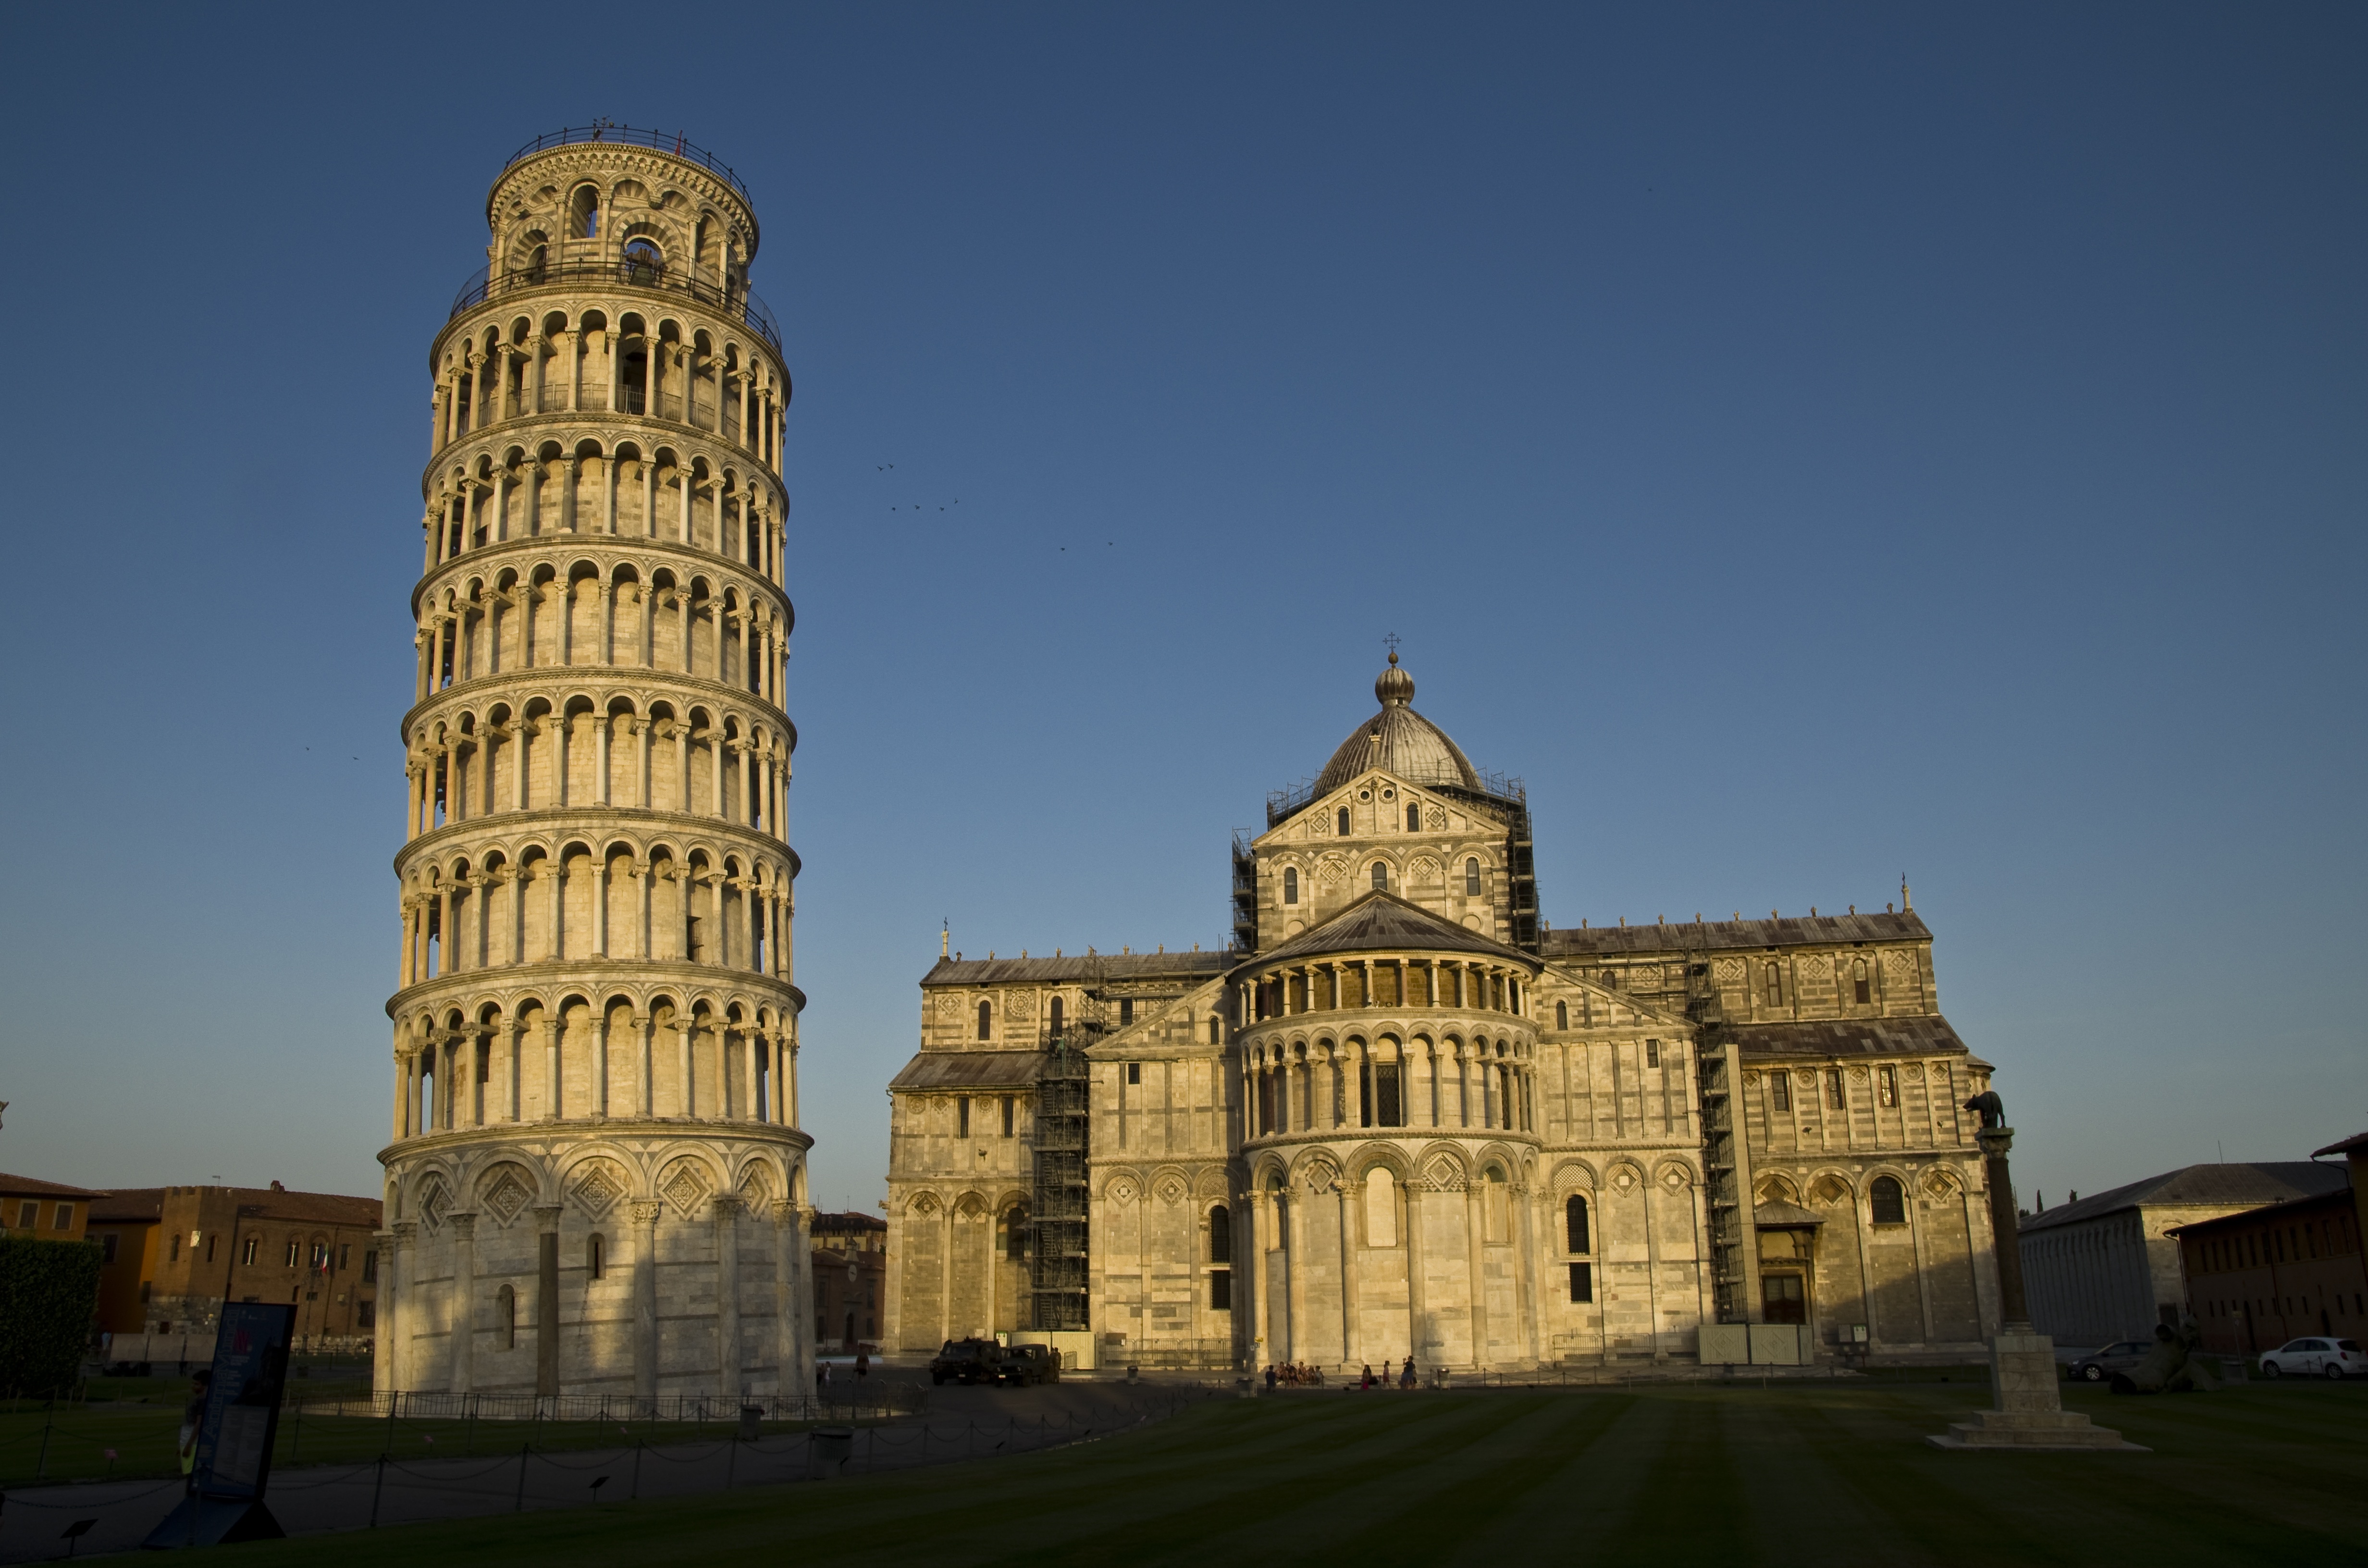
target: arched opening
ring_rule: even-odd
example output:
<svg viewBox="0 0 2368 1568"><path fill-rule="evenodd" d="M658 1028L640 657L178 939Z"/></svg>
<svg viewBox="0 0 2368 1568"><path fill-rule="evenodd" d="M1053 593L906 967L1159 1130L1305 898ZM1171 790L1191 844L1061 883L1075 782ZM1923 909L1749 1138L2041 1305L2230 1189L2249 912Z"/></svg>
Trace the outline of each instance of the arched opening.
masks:
<svg viewBox="0 0 2368 1568"><path fill-rule="evenodd" d="M1565 1029L1569 1028L1568 1009L1567 1001L1556 1001L1556 1021L1555 1026L1557 1029Z"/></svg>
<svg viewBox="0 0 2368 1568"><path fill-rule="evenodd" d="M1337 831L1338 835L1345 836L1350 833L1350 809L1345 805L1338 808L1337 818Z"/></svg>
<svg viewBox="0 0 2368 1568"><path fill-rule="evenodd" d="M1870 1187L1871 1221L1877 1225L1904 1225L1907 1222L1903 1185L1896 1178L1888 1176L1875 1177Z"/></svg>
<svg viewBox="0 0 2368 1568"><path fill-rule="evenodd" d="M1299 901L1299 875L1296 868L1285 868L1283 875L1283 903L1287 905L1295 905Z"/></svg>
<svg viewBox="0 0 2368 1568"><path fill-rule="evenodd" d="M598 1280L605 1278L605 1237L597 1232L586 1239L586 1270L589 1279Z"/></svg>
<svg viewBox="0 0 2368 1568"><path fill-rule="evenodd" d="M983 999L978 1003L976 1012L976 1039L983 1041L992 1039L992 1003Z"/></svg>
<svg viewBox="0 0 2368 1568"><path fill-rule="evenodd" d="M1387 868L1384 862L1375 861L1371 869L1371 881L1373 891L1385 892L1388 886Z"/></svg>
<svg viewBox="0 0 2368 1568"><path fill-rule="evenodd" d="M1466 860L1464 869L1464 892L1467 897L1478 897L1482 891L1480 866L1475 857Z"/></svg>
<svg viewBox="0 0 2368 1568"><path fill-rule="evenodd" d="M645 237L637 237L626 243L622 255L623 279L628 283L644 286L656 286L662 279L666 267L662 254L655 243Z"/></svg>
<svg viewBox="0 0 2368 1568"><path fill-rule="evenodd" d="M575 238L597 238L599 231L599 201L598 189L589 184L576 187L571 198L569 210L570 235Z"/></svg>
<svg viewBox="0 0 2368 1568"><path fill-rule="evenodd" d="M1586 1255L1591 1252L1588 1204L1584 1195L1573 1194L1565 1201L1565 1231L1566 1251L1574 1255Z"/></svg>
<svg viewBox="0 0 2368 1568"><path fill-rule="evenodd" d="M1406 831L1417 832L1420 827L1420 809L1418 804L1410 801L1406 808Z"/></svg>
<svg viewBox="0 0 2368 1568"><path fill-rule="evenodd" d="M501 1336L502 1349L515 1349L517 1346L517 1300L515 1288L506 1283L498 1290L496 1300L496 1331Z"/></svg>
<svg viewBox="0 0 2368 1568"><path fill-rule="evenodd" d="M1050 1001L1049 1015L1049 1025L1051 1036L1054 1039L1059 1039L1063 1035L1064 1015L1064 999L1056 995Z"/></svg>
<svg viewBox="0 0 2368 1568"><path fill-rule="evenodd" d="M1868 967L1863 958L1853 960L1853 1000L1856 1005L1866 1006L1871 1004L1871 983Z"/></svg>
<svg viewBox="0 0 2368 1568"><path fill-rule="evenodd" d="M1224 1205L1212 1207L1209 1215L1209 1261L1213 1264L1227 1264L1231 1263L1230 1211Z"/></svg>

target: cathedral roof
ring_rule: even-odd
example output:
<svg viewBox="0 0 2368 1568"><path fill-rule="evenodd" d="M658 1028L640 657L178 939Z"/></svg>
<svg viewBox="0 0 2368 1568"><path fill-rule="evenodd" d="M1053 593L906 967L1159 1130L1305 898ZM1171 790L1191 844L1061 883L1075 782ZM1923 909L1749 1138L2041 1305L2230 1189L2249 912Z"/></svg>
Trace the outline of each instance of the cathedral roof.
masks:
<svg viewBox="0 0 2368 1568"><path fill-rule="evenodd" d="M1006 1088L1032 1085L1041 1074L1048 1054L1042 1050L967 1050L926 1051L916 1054L891 1081L890 1089L937 1089Z"/></svg>
<svg viewBox="0 0 2368 1568"><path fill-rule="evenodd" d="M1391 652L1388 665L1374 686L1381 710L1339 744L1313 788L1317 798L1373 768L1383 768L1410 783L1481 791L1483 785L1474 768L1457 745L1439 727L1411 709L1414 682Z"/></svg>
<svg viewBox="0 0 2368 1568"><path fill-rule="evenodd" d="M1466 951L1513 960L1533 969L1540 963L1534 957L1456 924L1386 892L1371 891L1329 920L1274 948L1256 954L1246 962L1262 965L1277 960L1354 951L1412 949Z"/></svg>
<svg viewBox="0 0 2368 1568"><path fill-rule="evenodd" d="M1224 971L1237 960L1239 955L1221 949L1207 951L1085 955L967 960L958 958L940 958L920 983L926 986L962 984L1048 985L1091 983L1181 982L1192 985Z"/></svg>
<svg viewBox="0 0 2368 1568"><path fill-rule="evenodd" d="M1682 951L1759 949L1844 942L1930 941L1932 934L1914 912L1884 913L1750 920L1553 928L1545 934L1543 945L1546 956L1553 958Z"/></svg>
<svg viewBox="0 0 2368 1568"><path fill-rule="evenodd" d="M1968 1049L1942 1017L1930 1014L1882 1017L1849 1018L1776 1023L1751 1023L1732 1025L1727 1031L1748 1057L1803 1056L1827 1057L1946 1054L1969 1054Z"/></svg>

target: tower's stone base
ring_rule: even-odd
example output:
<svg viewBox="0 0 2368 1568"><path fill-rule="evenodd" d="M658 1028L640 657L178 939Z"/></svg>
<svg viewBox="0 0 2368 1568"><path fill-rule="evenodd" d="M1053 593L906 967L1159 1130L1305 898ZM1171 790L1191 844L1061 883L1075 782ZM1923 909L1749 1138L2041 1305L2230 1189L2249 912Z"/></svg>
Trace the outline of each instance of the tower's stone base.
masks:
<svg viewBox="0 0 2368 1568"><path fill-rule="evenodd" d="M1952 1424L1947 1434L1929 1436L1927 1441L1939 1448L1962 1450L2152 1451L2124 1440L2118 1431L2095 1426L2088 1415L2063 1411L2051 1338L2034 1334L2000 1335L1991 1342L1991 1361L1996 1408L1973 1413L1970 1420Z"/></svg>

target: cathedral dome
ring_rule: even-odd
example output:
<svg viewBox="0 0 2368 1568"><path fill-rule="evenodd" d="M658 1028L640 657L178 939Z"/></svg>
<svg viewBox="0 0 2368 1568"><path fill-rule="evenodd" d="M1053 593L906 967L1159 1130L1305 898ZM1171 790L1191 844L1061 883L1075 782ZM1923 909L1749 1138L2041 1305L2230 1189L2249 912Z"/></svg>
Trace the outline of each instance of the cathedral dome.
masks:
<svg viewBox="0 0 2368 1568"><path fill-rule="evenodd" d="M1384 768L1413 783L1476 790L1483 787L1468 759L1441 730L1412 710L1410 703L1416 687L1410 675L1398 665L1395 652L1390 653L1388 665L1374 684L1381 710L1339 745L1314 786L1314 795L1321 796L1372 768Z"/></svg>

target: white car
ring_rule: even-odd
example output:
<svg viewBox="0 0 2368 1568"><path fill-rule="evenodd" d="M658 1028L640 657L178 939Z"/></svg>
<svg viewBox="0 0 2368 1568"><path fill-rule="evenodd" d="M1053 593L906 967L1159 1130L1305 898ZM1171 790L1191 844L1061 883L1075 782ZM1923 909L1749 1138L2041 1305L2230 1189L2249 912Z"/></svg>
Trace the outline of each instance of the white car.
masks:
<svg viewBox="0 0 2368 1568"><path fill-rule="evenodd" d="M2272 1380L2287 1375L2320 1375L2335 1381L2349 1376L2368 1376L2368 1357L2355 1340L2316 1337L2296 1338L2276 1350L2264 1353L2259 1358L2262 1376Z"/></svg>

